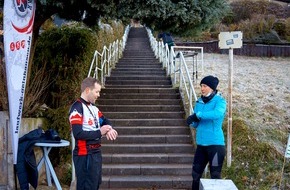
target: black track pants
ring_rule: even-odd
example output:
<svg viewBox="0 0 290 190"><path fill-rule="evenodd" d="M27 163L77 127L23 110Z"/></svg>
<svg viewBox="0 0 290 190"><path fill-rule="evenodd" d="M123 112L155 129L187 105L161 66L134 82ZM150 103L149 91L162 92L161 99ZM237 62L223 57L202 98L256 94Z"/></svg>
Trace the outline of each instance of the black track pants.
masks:
<svg viewBox="0 0 290 190"><path fill-rule="evenodd" d="M207 164L208 162L209 164L210 174L212 179L220 179L221 177L221 172L224 159L225 155L225 146L217 145L206 146L202 146L198 145L196 151L194 158L192 169L192 178L193 176L192 190L199 190L199 185L200 179L202 175Z"/></svg>
<svg viewBox="0 0 290 190"><path fill-rule="evenodd" d="M74 162L76 175L77 183L77 190L98 190L102 180L102 161L101 152L97 152L99 153L96 153L84 156L73 156L73 160Z"/></svg>

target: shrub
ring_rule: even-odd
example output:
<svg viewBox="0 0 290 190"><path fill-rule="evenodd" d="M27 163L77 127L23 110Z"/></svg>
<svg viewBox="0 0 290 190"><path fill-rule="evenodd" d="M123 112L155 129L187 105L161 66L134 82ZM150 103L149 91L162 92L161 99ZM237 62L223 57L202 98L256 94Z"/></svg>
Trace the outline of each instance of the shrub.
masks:
<svg viewBox="0 0 290 190"><path fill-rule="evenodd" d="M0 85L0 111L7 110L8 110L7 93L6 84L5 82L1 82ZM0 81L6 81L5 65L3 61L4 57L4 45L2 39L3 41L3 36L1 33L0 38ZM0 30L4 29L3 28L3 11L0 11Z"/></svg>
<svg viewBox="0 0 290 190"><path fill-rule="evenodd" d="M0 111L7 110L8 110L8 101L7 97L8 97L7 91L6 82L1 82L0 85ZM0 58L1 59L0 61L1 65L0 63L0 81L6 81L6 74L5 65L2 61L3 58L1 53ZM3 49L3 45L0 41L0 45L2 48L0 50L3 54L4 53Z"/></svg>
<svg viewBox="0 0 290 190"><path fill-rule="evenodd" d="M284 37L285 37L286 33L286 26L285 19L282 20L281 18L280 20L278 20L274 23L273 28L278 34L279 36Z"/></svg>
<svg viewBox="0 0 290 190"><path fill-rule="evenodd" d="M266 13L267 8L269 3L268 1L261 0L257 1L247 0L244 0L240 1L235 1L231 3L232 11L234 13L233 18L233 22L236 23L240 22L240 21L249 19L255 14L262 14Z"/></svg>
<svg viewBox="0 0 290 190"><path fill-rule="evenodd" d="M43 76L43 78L47 77L50 84L47 89L47 97L45 101L48 106L53 109L69 104L79 91L78 89L81 80L86 76L93 53L95 49L94 48L97 44L95 35L90 29L78 26L72 27L64 26L66 27L57 28L46 31L42 33L38 40L35 53L31 78L32 81L37 70L43 69L46 71Z"/></svg>
<svg viewBox="0 0 290 190"><path fill-rule="evenodd" d="M285 21L285 38L289 43L290 41L290 18L287 18Z"/></svg>
<svg viewBox="0 0 290 190"><path fill-rule="evenodd" d="M282 6L282 5L275 2L271 2L264 0L253 1L251 0L244 0L240 1L235 1L231 3L232 10L233 14L231 19L228 18L226 21L232 20L232 22L237 23L243 20L251 19L252 16L257 14L264 15L275 15L275 17L280 18L287 18L288 14L288 10L287 6Z"/></svg>
<svg viewBox="0 0 290 190"><path fill-rule="evenodd" d="M266 14L269 14L274 15L278 18L284 18L284 19L288 17L289 16L288 11L289 13L289 8L288 6L284 6L278 3L272 2L271 1L268 5Z"/></svg>
<svg viewBox="0 0 290 190"><path fill-rule="evenodd" d="M272 29L276 20L275 16L273 15L256 15L249 19L245 20L240 22L238 26L238 30L241 30L243 33L243 38L246 40L251 41L255 41L260 36L264 36L264 35L269 33L273 33ZM267 41L266 37L262 37L261 41L265 40Z"/></svg>

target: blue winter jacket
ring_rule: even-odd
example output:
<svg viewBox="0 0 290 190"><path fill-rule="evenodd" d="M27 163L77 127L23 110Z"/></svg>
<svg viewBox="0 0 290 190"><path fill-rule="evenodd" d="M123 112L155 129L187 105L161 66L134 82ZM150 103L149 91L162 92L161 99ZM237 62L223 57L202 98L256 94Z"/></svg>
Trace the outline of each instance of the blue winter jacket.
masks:
<svg viewBox="0 0 290 190"><path fill-rule="evenodd" d="M196 129L196 141L197 145L207 146L212 145L225 145L225 144L224 136L222 128L222 123L223 123L226 111L226 105L227 107L226 101L220 94L216 94L209 102L205 103L203 101L200 97L196 103L194 108L194 112L200 120L199 122L194 122L189 126L197 128Z"/></svg>

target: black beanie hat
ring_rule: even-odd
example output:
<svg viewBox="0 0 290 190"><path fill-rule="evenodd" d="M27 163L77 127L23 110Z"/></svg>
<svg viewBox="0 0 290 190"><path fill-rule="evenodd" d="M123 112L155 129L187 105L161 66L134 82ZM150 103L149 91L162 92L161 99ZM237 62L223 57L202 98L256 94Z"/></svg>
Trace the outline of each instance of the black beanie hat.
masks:
<svg viewBox="0 0 290 190"><path fill-rule="evenodd" d="M208 86L213 90L216 91L217 85L218 87L219 80L218 78L210 75L205 77L201 80L200 85L203 84L207 85Z"/></svg>

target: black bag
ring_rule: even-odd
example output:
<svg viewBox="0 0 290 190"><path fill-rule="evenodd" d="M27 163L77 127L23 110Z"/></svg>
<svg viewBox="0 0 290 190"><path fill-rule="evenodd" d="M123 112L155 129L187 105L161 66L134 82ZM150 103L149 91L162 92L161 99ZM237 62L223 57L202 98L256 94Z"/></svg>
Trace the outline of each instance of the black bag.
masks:
<svg viewBox="0 0 290 190"><path fill-rule="evenodd" d="M44 136L44 142L53 142L51 143L60 142L61 140L61 139L57 131L53 129L49 129L45 131Z"/></svg>

